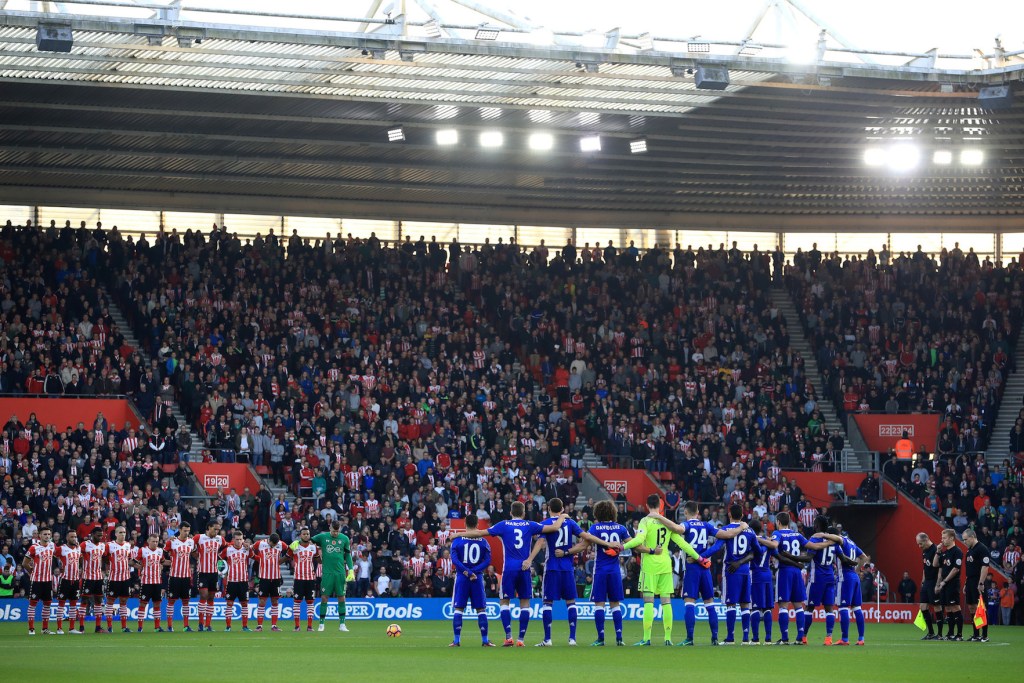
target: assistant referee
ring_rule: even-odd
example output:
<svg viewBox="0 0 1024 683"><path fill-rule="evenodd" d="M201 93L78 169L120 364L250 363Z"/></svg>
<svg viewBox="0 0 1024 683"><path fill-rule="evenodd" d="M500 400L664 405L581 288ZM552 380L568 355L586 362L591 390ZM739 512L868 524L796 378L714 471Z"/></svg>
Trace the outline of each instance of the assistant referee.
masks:
<svg viewBox="0 0 1024 683"><path fill-rule="evenodd" d="M917 533L916 541L922 553L923 572L919 590L919 609L923 614L928 630L927 635L923 636L921 640L933 640L941 638L941 608L938 604L938 597L935 588L939 571L933 562L939 548L925 532ZM935 632L935 621L939 621L939 636Z"/></svg>
<svg viewBox="0 0 1024 683"><path fill-rule="evenodd" d="M991 562L989 548L978 540L976 533L973 529L966 529L962 534L963 541L968 549L965 562L965 579L964 592L968 609L968 614L971 615L974 633L969 642L988 642L988 625L983 626L981 633L973 621L973 615L984 592L984 586L988 576Z"/></svg>
<svg viewBox="0 0 1024 683"><path fill-rule="evenodd" d="M938 570L938 579L936 585L938 604L945 614L945 618L948 628L947 641L962 641L963 615L961 608L960 576L963 568L963 552L955 545L956 537L954 529L944 529L942 533L942 543L932 563ZM938 629L940 639L942 630L940 620Z"/></svg>

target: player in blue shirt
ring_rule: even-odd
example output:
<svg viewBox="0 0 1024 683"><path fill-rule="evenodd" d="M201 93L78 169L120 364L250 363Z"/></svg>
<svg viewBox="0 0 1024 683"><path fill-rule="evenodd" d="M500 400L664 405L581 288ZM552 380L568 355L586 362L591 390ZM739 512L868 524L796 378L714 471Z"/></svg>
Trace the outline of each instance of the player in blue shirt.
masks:
<svg viewBox="0 0 1024 683"><path fill-rule="evenodd" d="M619 552L611 549L597 549L591 595L591 600L595 607L595 625L597 632L597 639L591 646L604 646L605 636L606 600L610 603L616 637L616 646L623 646L623 616L619 603L624 599L623 580L619 558ZM600 501L594 505L594 514L596 521L589 529L590 534L609 544L622 543L632 535L628 528L616 522L617 512L615 505L612 501ZM582 542L569 551L574 554L581 546L589 548L590 543Z"/></svg>
<svg viewBox="0 0 1024 683"><path fill-rule="evenodd" d="M537 647L551 647L552 605L557 599L566 601L569 627L569 646L575 646L578 615L575 603L577 596L574 567L570 551L576 549L576 538L610 549L621 550L621 543L611 543L583 531L573 519L567 519L557 532L545 534L537 538L528 561L532 564L542 548L546 548L546 559L543 577L543 602L542 613L544 632L544 639ZM548 503L549 512L555 515L561 514L565 508L560 498L552 498ZM557 520L556 516L543 521L545 525L552 524ZM586 545L576 551L582 553Z"/></svg>
<svg viewBox="0 0 1024 683"><path fill-rule="evenodd" d="M825 645L832 645L832 635L835 623L835 610L837 594L837 585L836 568L838 551L836 545L820 536L829 528L831 521L826 515L818 515L814 521L814 533L812 541L825 543L826 547L815 550L811 556L811 564L809 576L808 600L804 615L804 642L806 642L813 620L813 609L821 604L826 609L826 632Z"/></svg>
<svg viewBox="0 0 1024 683"><path fill-rule="evenodd" d="M481 538L489 535L501 538L504 554L504 564L502 574L500 601L501 619L506 635L503 647L525 647L524 639L529 625L532 588L529 557L533 538L539 534L555 532L561 528L565 520L565 514L560 515L553 524L543 525L536 522L525 520L525 505L517 500L510 507L512 519L501 521L485 530L476 529L460 532L454 537ZM518 640L512 641L510 600L516 596L520 599L519 631Z"/></svg>
<svg viewBox="0 0 1024 683"><path fill-rule="evenodd" d="M724 644L729 645L735 644L734 633L735 629L737 604L741 611L742 645L748 645L750 632L751 576L750 561L755 558L758 541L753 531L747 529L725 543L725 568L723 574L724 587L723 596L726 608L727 635ZM742 521L743 511L741 506L734 504L729 507L730 523L722 529L727 531L738 527Z"/></svg>
<svg viewBox="0 0 1024 683"><path fill-rule="evenodd" d="M804 644L804 607L807 597L802 571L802 562L807 560L803 549L818 550L824 548L824 543L810 542L798 532L790 528L791 518L788 512L783 511L776 515L777 530L773 533L770 541L778 551L780 565L777 575L776 599L779 605L779 622L781 637L777 644L789 646L789 610L794 610L797 629L796 644Z"/></svg>
<svg viewBox="0 0 1024 683"><path fill-rule="evenodd" d="M490 563L491 556L490 545L485 539L455 538L451 545L451 558L457 571L455 577L453 592L453 601L454 615L453 620L454 640L449 647L459 647L463 622L463 615L466 605L470 603L477 616L483 647L496 647L488 638L488 627L484 589L483 572ZM465 521L467 531L476 529L478 521L475 515L469 514Z"/></svg>
<svg viewBox="0 0 1024 683"><path fill-rule="evenodd" d="M819 537L835 543L838 550L841 567L839 586L840 601L839 614L842 637L836 645L849 646L850 609L853 609L858 631L858 644L863 645L865 636L865 619L862 609L862 602L860 572L871 558L843 533L838 524L836 529L829 529Z"/></svg>
<svg viewBox="0 0 1024 683"><path fill-rule="evenodd" d="M701 566L700 561L687 557L685 571L683 579L684 615L687 634L686 640L677 645L684 646L693 646L696 621L696 599L701 598L707 607L712 646L718 646L718 613L712 605L714 595L713 582L710 566L706 567ZM706 559L718 552L722 547L723 543L715 543L715 539L726 541L733 539L749 527L745 522L740 522L736 527L729 529L717 529L712 525L699 519L699 509L696 502L688 501L683 507L686 522L682 525L677 524L658 515L650 515L671 530L684 536L687 541L702 558Z"/></svg>
<svg viewBox="0 0 1024 683"><path fill-rule="evenodd" d="M751 600L752 606L751 617L752 645L760 645L760 625L763 621L765 633L765 645L771 645L772 613L774 602L774 584L772 572L771 559L777 555L776 549L765 546L764 530L759 520L752 520L749 525L758 537L758 542L754 548L754 558L751 564Z"/></svg>

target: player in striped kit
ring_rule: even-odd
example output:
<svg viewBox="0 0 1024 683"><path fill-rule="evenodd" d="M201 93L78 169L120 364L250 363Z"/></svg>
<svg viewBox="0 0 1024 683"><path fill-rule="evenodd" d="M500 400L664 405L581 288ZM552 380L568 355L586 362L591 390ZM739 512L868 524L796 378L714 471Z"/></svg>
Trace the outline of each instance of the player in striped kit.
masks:
<svg viewBox="0 0 1024 683"><path fill-rule="evenodd" d="M211 520L208 524L205 534L195 536L194 540L198 561L196 571L196 582L199 595L199 632L211 630L211 621L214 610L214 602L213 597L217 589L219 576L217 570L218 557L224 541L220 533L221 524L215 520Z"/></svg>
<svg viewBox="0 0 1024 683"><path fill-rule="evenodd" d="M63 621L65 605L70 602L68 613L69 634L82 634L84 630L84 614L78 613L78 602L81 585L81 568L82 552L77 539L77 533L73 531L67 531L65 543L56 549L55 557L61 564L61 574L58 586L58 594L57 635L62 634ZM76 617L79 622L79 629L75 629Z"/></svg>
<svg viewBox="0 0 1024 683"><path fill-rule="evenodd" d="M49 627L50 608L52 600L53 564L56 548L51 539L52 533L49 529L43 529L38 532L38 540L33 543L26 554L23 565L31 574L31 587L28 620L29 635L35 635L35 616L38 603L43 602L42 616L43 626L42 631L44 635L50 634Z"/></svg>
<svg viewBox="0 0 1024 683"><path fill-rule="evenodd" d="M225 612L226 620L225 632L230 632L232 627L232 619L234 604L236 600L241 603L242 632L250 632L248 625L248 579L249 563L251 556L251 543L245 541L242 532L235 530L232 535L232 542L221 550L221 558L225 560L227 566L226 583L226 608Z"/></svg>
<svg viewBox="0 0 1024 683"><path fill-rule="evenodd" d="M180 527L178 536L168 540L164 549L166 557L165 564L169 562L170 566L170 574L168 585L166 609L168 632L173 632L173 613L175 601L180 600L182 604L182 617L185 631L190 632L188 611L191 594L191 586L192 570L190 560L195 548L195 540L189 536L191 528L190 524L183 522Z"/></svg>
<svg viewBox="0 0 1024 683"><path fill-rule="evenodd" d="M280 588L282 581L280 569L285 547L277 533L272 533L268 539L261 540L253 546L252 552L258 563L257 571L259 578L259 604L257 610L257 626L256 631L262 631L262 627L267 599L271 600L271 630L277 632L281 630L277 625L279 610L278 600Z"/></svg>
<svg viewBox="0 0 1024 683"><path fill-rule="evenodd" d="M114 540L107 542L107 556L109 568L107 598L105 613L107 625L107 633L111 633L114 612L118 612L120 616L121 628L123 633L131 633L127 625L128 612L127 607L127 601L130 591L131 568L130 564L134 554L134 547L126 541L126 527L117 525L114 532Z"/></svg>
<svg viewBox="0 0 1024 683"><path fill-rule="evenodd" d="M149 603L153 604L153 616L155 631L162 632L161 623L161 612L163 599L162 582L162 569L164 561L164 550L159 547L159 537L152 533L147 540L147 546L136 548L133 557L133 563L139 572L141 583L138 613L138 633L143 631L144 621Z"/></svg>
<svg viewBox="0 0 1024 683"><path fill-rule="evenodd" d="M316 565L320 557L320 548L311 542L309 527L305 527L300 530L299 539L290 546L290 558L294 579L293 591L294 599L294 619L296 632L300 631L300 615L299 602L304 600L307 618L307 632L313 632L313 606L317 585Z"/></svg>
<svg viewBox="0 0 1024 683"><path fill-rule="evenodd" d="M103 579L104 559L106 555L106 544L102 542L102 528L98 526L91 531L90 537L81 544L82 558L82 585L81 598L79 604L79 621L83 624L87 605L92 605L95 622L95 633L106 633L102 626L103 602Z"/></svg>

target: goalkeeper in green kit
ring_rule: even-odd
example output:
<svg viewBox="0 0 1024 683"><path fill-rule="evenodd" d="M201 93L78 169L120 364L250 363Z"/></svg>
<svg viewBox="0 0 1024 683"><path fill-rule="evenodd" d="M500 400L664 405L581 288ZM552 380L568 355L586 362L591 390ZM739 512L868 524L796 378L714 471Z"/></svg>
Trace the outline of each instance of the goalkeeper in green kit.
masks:
<svg viewBox="0 0 1024 683"><path fill-rule="evenodd" d="M635 537L624 544L623 549L637 548L641 558L640 588L644 599L643 626L644 632L643 639L634 645L641 646L650 646L655 612L654 597L659 595L662 606L662 619L664 630L665 645L672 645L673 611L671 600L674 592L672 559L668 547L668 541L672 542L697 561L701 557L682 536L669 530L653 517L649 516L640 520ZM649 512L657 514L661 507L661 498L656 494L651 494L646 501Z"/></svg>
<svg viewBox="0 0 1024 683"><path fill-rule="evenodd" d="M319 609L319 624L318 631L323 631L330 597L338 598L339 630L345 632L349 630L345 623L346 616L345 597L347 580L354 580L354 566L351 553L350 540L345 534L341 533L341 522L333 521L330 526L330 531L318 534L310 540L321 548L322 560L321 599Z"/></svg>

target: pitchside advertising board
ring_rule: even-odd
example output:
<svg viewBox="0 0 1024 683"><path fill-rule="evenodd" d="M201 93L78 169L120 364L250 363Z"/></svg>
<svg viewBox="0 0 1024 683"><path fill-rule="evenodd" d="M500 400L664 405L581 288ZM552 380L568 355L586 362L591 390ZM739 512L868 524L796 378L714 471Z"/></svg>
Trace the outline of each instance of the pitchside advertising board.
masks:
<svg viewBox="0 0 1024 683"><path fill-rule="evenodd" d="M421 599L392 599L348 600L346 619L350 621L375 620L451 620L454 613L451 600L439 598ZM912 623L917 611L917 604L885 603L863 607L867 619L871 623ZM0 600L0 622L27 622L29 605L26 599ZM630 621L642 621L643 602L639 600L625 600L622 604L624 611L624 619ZM709 606L697 604L697 620L708 620L707 607L715 609L721 619L725 618L725 605L714 603ZM594 620L594 604L587 601L577 601L579 620ZM293 618L295 606L292 599L282 598L280 602L280 617L285 620ZM489 619L497 620L500 616L498 600L488 600L486 611ZM552 607L555 620L567 620L566 604L559 602ZM224 620L226 611L226 602L216 598L214 620ZM531 619L541 619L542 600L532 600L530 607ZM138 620L138 600L128 599L129 620ZM682 600L672 600L675 615L683 615L684 604ZM254 597L248 604L249 617L255 618L257 601ZM337 619L336 604L332 601L328 609L328 619ZM241 618L241 605L236 603L233 607L232 619ZM181 621L181 604L176 602L174 609L174 620ZM197 604L189 605L189 617L198 617ZM514 604L511 609L513 619L517 619L522 609ZM814 611L816 619L825 619L825 612L820 609ZM151 621L153 614L153 607L148 606L145 619ZM656 608L656 615L660 618L660 603Z"/></svg>

